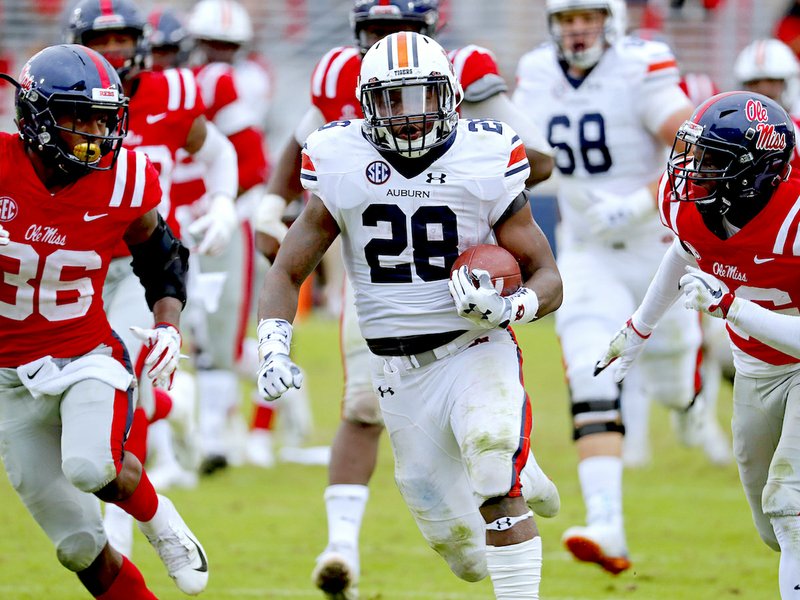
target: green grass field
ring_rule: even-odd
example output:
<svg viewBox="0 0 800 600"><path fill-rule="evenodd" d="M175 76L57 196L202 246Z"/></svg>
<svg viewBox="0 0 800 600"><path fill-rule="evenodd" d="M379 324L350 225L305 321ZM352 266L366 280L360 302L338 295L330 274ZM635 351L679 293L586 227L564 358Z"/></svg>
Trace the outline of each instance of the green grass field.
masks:
<svg viewBox="0 0 800 600"><path fill-rule="evenodd" d="M634 569L614 578L594 566L576 563L559 543L561 533L570 525L583 523L584 511L579 491L563 375L551 319L517 329L524 353L526 383L534 405L534 449L541 465L560 487L563 511L553 520L538 520L545 548L541 597L545 600L624 599L711 600L733 598L760 600L777 599L777 556L758 539L733 465L723 469L710 466L700 451L679 447L671 432L667 412L655 406L652 412L654 462L645 469L625 472L625 505L628 540ZM169 494L206 547L210 564L210 582L204 599L321 599L309 581L314 559L326 544L326 522L322 495L327 479L325 468L282 464L269 471L243 466L203 480L196 491L174 491ZM374 478L362 533L362 599L369 600L437 599L444 600L492 599L491 583L469 584L458 580L421 538L393 483L391 453L384 437L378 472ZM74 576L59 566L52 546L25 511L4 476L0 478L0 600L44 599L70 600L88 597ZM315 412L316 432L310 444L328 444L334 435L338 417L341 377L337 322L313 318L296 327L297 360L304 366ZM142 536L136 531L134 558L155 593L163 600L183 598ZM730 422L730 390L725 386L720 404L722 422Z"/></svg>

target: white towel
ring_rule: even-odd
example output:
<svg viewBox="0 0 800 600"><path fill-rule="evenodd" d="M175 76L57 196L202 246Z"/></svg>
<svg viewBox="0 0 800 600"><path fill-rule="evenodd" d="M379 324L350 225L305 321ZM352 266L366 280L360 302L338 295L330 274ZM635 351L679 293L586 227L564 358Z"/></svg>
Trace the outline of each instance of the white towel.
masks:
<svg viewBox="0 0 800 600"><path fill-rule="evenodd" d="M88 379L96 379L110 385L116 389L124 391L130 387L133 377L120 362L109 356L100 354L89 354L76 359L66 364L63 368L59 368L50 355L46 356L18 367L16 371L22 383L35 399L45 395L60 395L75 383Z"/></svg>

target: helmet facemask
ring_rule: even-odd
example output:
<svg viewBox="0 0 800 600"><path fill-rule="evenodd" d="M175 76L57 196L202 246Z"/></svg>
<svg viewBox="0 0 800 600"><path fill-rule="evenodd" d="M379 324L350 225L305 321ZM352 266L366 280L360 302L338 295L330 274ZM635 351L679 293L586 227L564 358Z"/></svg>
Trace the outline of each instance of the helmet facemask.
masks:
<svg viewBox="0 0 800 600"><path fill-rule="evenodd" d="M34 90L29 92L20 91L21 97L18 103L18 124L23 138L29 146L53 161L55 165L65 173L72 175L81 175L93 170L102 171L113 168L127 132L128 109L126 99L119 103L90 102L68 96L52 96L42 108L37 108L38 93ZM105 125L104 132L97 134L84 133L77 128L78 124L100 116ZM71 147L61 132L79 136L82 141ZM38 131L31 127L32 122L41 124ZM111 161L101 161L106 155L111 155ZM25 98L26 95L35 97L31 99Z"/></svg>
<svg viewBox="0 0 800 600"><path fill-rule="evenodd" d="M559 54L563 60L573 67L584 70L588 70L599 62L605 51L623 32L617 30L625 26L617 22L612 12L610 3L579 3L567 3L555 10L549 10L548 21L551 36L558 48ZM598 21L597 26L588 26L577 31L566 32L562 20L577 17L577 12L584 20L589 15L601 15L602 23ZM576 44L577 48L573 47L570 38L592 36L596 38L591 45Z"/></svg>
<svg viewBox="0 0 800 600"><path fill-rule="evenodd" d="M361 103L364 114L364 129L368 139L380 150L393 151L410 158L421 156L431 149L444 143L451 135L458 121L456 93L446 75L432 75L427 78L381 82L377 80L364 83L361 88Z"/></svg>

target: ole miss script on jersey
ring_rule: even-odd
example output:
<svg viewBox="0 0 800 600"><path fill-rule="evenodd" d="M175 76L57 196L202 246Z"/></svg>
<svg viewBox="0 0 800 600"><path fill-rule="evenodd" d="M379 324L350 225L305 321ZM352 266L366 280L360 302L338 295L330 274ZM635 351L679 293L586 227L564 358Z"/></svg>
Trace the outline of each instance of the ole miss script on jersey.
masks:
<svg viewBox="0 0 800 600"><path fill-rule="evenodd" d="M362 118L363 114L355 93L361 62L360 51L354 47L338 47L331 50L321 58L312 75L311 88L312 104L320 110L326 122ZM493 54L487 49L472 44L463 48L451 51L448 55L454 65L457 76L464 90L465 100L473 102L479 102L507 89L505 82L500 75Z"/></svg>
<svg viewBox="0 0 800 600"><path fill-rule="evenodd" d="M676 233L685 246L695 257L701 270L713 275L726 284L735 296L749 300L772 311L800 315L800 279L797 275L800 264L800 181L793 178L781 184L765 208L739 231L723 241L709 230L694 203L671 201L672 191L666 173L661 180L659 192L659 205L662 222ZM793 364L800 361L762 343L728 324L728 331L733 345L737 369L758 369L757 360L775 366Z"/></svg>
<svg viewBox="0 0 800 600"><path fill-rule="evenodd" d="M0 361L0 367L15 367L48 355L56 357L72 357L84 354L107 340L111 331L103 308L102 291L113 248L119 243L130 223L159 204L161 196L157 172L144 154L123 149L114 167L107 171L93 171L53 195L47 190L35 173L19 136L0 132L0 163L9 167L0 170L0 223L10 234L10 243L0 247Z"/></svg>

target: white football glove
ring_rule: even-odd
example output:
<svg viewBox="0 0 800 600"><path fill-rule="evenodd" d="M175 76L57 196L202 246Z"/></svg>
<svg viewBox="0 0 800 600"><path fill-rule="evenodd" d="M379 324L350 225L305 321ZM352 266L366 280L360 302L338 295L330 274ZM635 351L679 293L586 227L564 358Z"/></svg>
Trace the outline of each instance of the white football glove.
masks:
<svg viewBox="0 0 800 600"><path fill-rule="evenodd" d="M687 274L681 277L679 287L684 295L684 307L707 313L712 316L723 319L727 318L734 298L726 284L722 282L714 276L706 273L694 267L686 266Z"/></svg>
<svg viewBox="0 0 800 600"><path fill-rule="evenodd" d="M630 318L623 328L619 330L612 339L605 354L595 365L594 375L596 376L612 363L620 359L613 376L615 383L621 383L633 363L643 350L645 343L652 333L651 331L643 331L643 327L635 327Z"/></svg>
<svg viewBox="0 0 800 600"><path fill-rule="evenodd" d="M254 226L256 231L261 232L274 238L280 243L285 237L288 227L283 223L282 219L287 203L285 199L277 194L270 193L264 195L258 202L255 209L254 218Z"/></svg>
<svg viewBox="0 0 800 600"><path fill-rule="evenodd" d="M260 395L266 400L276 400L291 387L299 389L303 381L303 374L299 367L290 360L289 356L292 334L292 326L288 321L281 319L262 319L259 324L257 330L259 341L258 349L259 353L260 365L257 375L257 384Z"/></svg>
<svg viewBox="0 0 800 600"><path fill-rule="evenodd" d="M2 225L0 225L0 246L7 246L10 240L9 236L9 232L2 227Z"/></svg>
<svg viewBox="0 0 800 600"><path fill-rule="evenodd" d="M588 208L585 214L590 224L590 232L602 239L617 239L623 236L626 229L638 222L646 215L655 211L655 201L648 188L644 187L627 194L621 195L601 190L590 190L589 194L594 204Z"/></svg>
<svg viewBox="0 0 800 600"><path fill-rule="evenodd" d="M168 390L171 389L174 375L180 357L181 339L180 333L176 327L167 323L159 323L152 329L145 329L134 326L129 327L132 333L148 347L148 353L145 358L144 367L147 371L147 376L152 379L154 385Z"/></svg>
<svg viewBox="0 0 800 600"><path fill-rule="evenodd" d="M236 228L239 224L238 218L233 199L223 194L218 194L212 198L208 209L205 214L192 223L188 228L188 233L196 239L201 239L195 251L201 254L214 256L220 254L225 248L231 239Z"/></svg>
<svg viewBox="0 0 800 600"><path fill-rule="evenodd" d="M480 269L472 269L472 276L468 272L466 266L462 266L451 274L451 278L448 285L459 315L464 318L484 328L489 329L506 326L510 320L511 308L511 302L500 295L491 283L491 276L487 271ZM476 278L479 285L476 289L473 282Z"/></svg>

